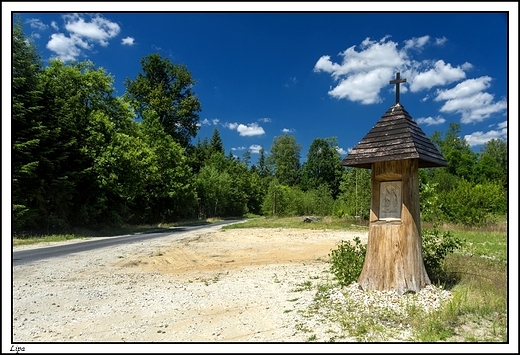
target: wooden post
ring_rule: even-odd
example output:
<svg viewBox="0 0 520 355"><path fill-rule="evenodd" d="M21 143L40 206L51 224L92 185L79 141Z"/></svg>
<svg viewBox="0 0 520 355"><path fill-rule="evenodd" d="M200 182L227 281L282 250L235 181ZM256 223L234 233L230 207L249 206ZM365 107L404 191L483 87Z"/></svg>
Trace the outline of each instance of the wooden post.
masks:
<svg viewBox="0 0 520 355"><path fill-rule="evenodd" d="M420 221L419 188L418 168L444 167L449 164L400 103L400 84L407 82L397 72L395 80L391 80L390 84L396 84L396 102L342 161L341 165L368 169L372 170L372 189L369 228L369 235L365 260L358 282L364 290L392 290L402 294L408 292L417 292L431 283L426 271L422 257L422 243Z"/></svg>
<svg viewBox="0 0 520 355"><path fill-rule="evenodd" d="M422 255L422 243L420 221L418 159L404 159L406 160L376 162L372 164L372 193L367 250L364 264L358 282L364 290L392 290L400 294L408 292L417 292L431 283L424 266Z"/></svg>

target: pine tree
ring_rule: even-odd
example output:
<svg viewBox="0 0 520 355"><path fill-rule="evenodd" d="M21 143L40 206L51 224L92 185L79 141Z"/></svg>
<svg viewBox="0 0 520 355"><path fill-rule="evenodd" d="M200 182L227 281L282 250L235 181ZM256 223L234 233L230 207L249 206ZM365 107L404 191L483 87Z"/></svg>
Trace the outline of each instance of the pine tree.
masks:
<svg viewBox="0 0 520 355"><path fill-rule="evenodd" d="M218 128L215 127L209 144L211 149L212 153L220 153L224 154L225 152L223 145L222 140L219 133Z"/></svg>
<svg viewBox="0 0 520 355"><path fill-rule="evenodd" d="M19 17L17 17L14 24L12 42L12 131L12 158L11 162L13 183L12 188L13 220L15 229L27 223L31 214L35 212L34 202L37 198L37 193L40 183L37 170L40 163L41 147L41 141L46 133L46 128L42 122L40 114L42 110L41 101L41 91L38 77L42 69L42 63L35 46L23 32L23 26Z"/></svg>

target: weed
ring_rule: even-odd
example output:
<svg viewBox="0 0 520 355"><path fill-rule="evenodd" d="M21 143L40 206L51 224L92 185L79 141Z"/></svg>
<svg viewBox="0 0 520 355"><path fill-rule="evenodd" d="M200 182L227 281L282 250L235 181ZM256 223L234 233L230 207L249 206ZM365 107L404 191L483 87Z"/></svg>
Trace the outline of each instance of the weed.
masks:
<svg viewBox="0 0 520 355"><path fill-rule="evenodd" d="M307 291L311 290L312 286L312 282L310 281L305 281L305 282L297 284L297 288L294 289L293 292L299 292L307 290Z"/></svg>
<svg viewBox="0 0 520 355"><path fill-rule="evenodd" d="M448 276L444 267L444 262L447 255L452 253L456 250L462 248L465 242L463 239L456 237L449 231L441 231L436 228L429 230L423 230L422 237L422 250L424 266L431 280L435 282L442 281L447 281Z"/></svg>
<svg viewBox="0 0 520 355"><path fill-rule="evenodd" d="M341 241L340 245L329 253L330 261L330 270L338 282L340 286L346 286L357 280L362 270L366 252L366 245L361 243L360 237L356 237L353 239L353 243L346 241Z"/></svg>
<svg viewBox="0 0 520 355"><path fill-rule="evenodd" d="M314 334L310 336L307 340L307 342L317 341L315 340L317 340L317 336Z"/></svg>
<svg viewBox="0 0 520 355"><path fill-rule="evenodd" d="M306 327L305 326L303 323L297 323L295 327L296 330L307 333L310 332L312 331Z"/></svg>

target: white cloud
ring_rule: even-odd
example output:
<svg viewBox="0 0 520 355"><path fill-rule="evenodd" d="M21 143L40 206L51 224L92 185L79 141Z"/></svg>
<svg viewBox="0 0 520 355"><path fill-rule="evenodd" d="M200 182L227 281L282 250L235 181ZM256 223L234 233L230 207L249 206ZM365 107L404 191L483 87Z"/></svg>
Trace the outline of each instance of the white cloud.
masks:
<svg viewBox="0 0 520 355"><path fill-rule="evenodd" d="M110 21L99 15L93 15L90 22L86 22L84 18L77 14L68 14L62 16L65 22L65 27L69 34L59 33L52 34L51 38L47 44L47 48L56 54L58 58L64 61L74 60L78 57L84 54L83 49L91 50L95 43L105 47L109 44L108 40L118 35L121 29L118 24ZM51 28L58 30L57 23L51 22Z"/></svg>
<svg viewBox="0 0 520 355"><path fill-rule="evenodd" d="M378 42L372 41L368 38L363 41L360 47L363 51L357 52L354 45L339 54L343 59L341 64L330 62L330 56L322 56L316 64L314 70L315 72L324 71L330 73L337 80L339 77L353 73L365 72L368 73L375 69L384 68L392 68L401 66L404 61L403 54L396 50L397 43L391 42L385 42L387 37Z"/></svg>
<svg viewBox="0 0 520 355"><path fill-rule="evenodd" d="M346 99L359 102L363 104L369 104L381 102L379 95L381 88L388 85L394 74L397 68L405 67L407 56L405 52L397 50L397 44L391 41L387 41L388 36L377 42L366 38L360 45L360 52L356 51L356 46L350 47L344 51L339 53L342 58L341 64L332 62L330 56L325 55L320 58L315 65L314 71L330 73L337 85L328 92L330 96L340 99Z"/></svg>
<svg viewBox="0 0 520 355"><path fill-rule="evenodd" d="M474 146L483 145L489 141L493 139L498 139L507 140L507 121L503 121L498 126L499 130L493 130L486 132L479 131L473 133L469 135L465 135L464 138L470 146Z"/></svg>
<svg viewBox="0 0 520 355"><path fill-rule="evenodd" d="M284 133L290 133L296 131L293 129L283 128L282 131Z"/></svg>
<svg viewBox="0 0 520 355"><path fill-rule="evenodd" d="M443 118L439 116L435 118L431 117L423 117L416 119L416 122L419 124L425 124L428 126L433 125L437 125L445 123L446 120Z"/></svg>
<svg viewBox="0 0 520 355"><path fill-rule="evenodd" d="M434 101L441 101L473 96L488 88L490 85L491 78L487 76L484 76L479 78L466 80L458 84L452 89L441 90L437 90L437 96Z"/></svg>
<svg viewBox="0 0 520 355"><path fill-rule="evenodd" d="M239 124L237 128L236 128L240 136L254 136L266 134L263 128L256 123L251 123L246 125L242 124Z"/></svg>
<svg viewBox="0 0 520 355"><path fill-rule="evenodd" d="M41 31L42 30L44 30L48 28L49 27L38 19L32 18L34 19L29 19L26 21L29 25L30 27Z"/></svg>
<svg viewBox="0 0 520 355"><path fill-rule="evenodd" d="M456 113L461 114L461 123L471 123L483 121L492 115L507 110L507 101L504 99L498 102L494 102L494 96L484 91L490 87L490 83L492 79L488 76L483 76L479 78L466 80L458 84L454 88L443 90L437 90L437 95L434 101L446 101L440 109L441 112Z"/></svg>
<svg viewBox="0 0 520 355"><path fill-rule="evenodd" d="M127 37L122 39L122 43L123 45L127 45L131 46L135 44L135 42L134 44L135 39L131 37Z"/></svg>
<svg viewBox="0 0 520 355"><path fill-rule="evenodd" d="M325 72L330 74L335 84L327 91L330 96L339 99L345 99L363 104L372 104L381 102L380 92L384 87L395 92L395 87L389 88L389 81L394 79L396 72L400 72L402 78L407 79L406 83L400 84L400 93L405 94L409 91L416 92L449 85L466 79L466 72L474 67L468 61L459 65L453 65L442 60L427 60L417 61L412 58L411 54L418 49L420 50L432 42L432 38L426 35L405 40L401 48L387 36L378 41L367 38L357 47L352 46L339 53L341 61L337 63L332 61L330 55L324 55L319 58L314 67L314 72ZM480 105L470 109L466 107L467 103L459 101L447 103L440 112L461 113L461 122L466 123L484 119L493 113L505 109L505 101L494 104L481 95L480 99L476 96L477 104L486 102L492 106L484 107ZM457 100L467 97L473 92L480 92L489 86L490 77L485 76L475 79L467 80L453 89L437 91L436 96L436 101ZM446 37L434 39L435 45L441 45L448 41ZM432 92L428 92L420 101L425 101L432 97ZM429 119L430 124L439 124L440 122Z"/></svg>
<svg viewBox="0 0 520 355"><path fill-rule="evenodd" d="M85 38L86 40L97 41L102 46L108 46L108 40L118 35L120 31L120 26L116 23L110 21L102 16L96 15L92 18L91 22L86 22L85 19L77 14L63 15L66 21L65 28L72 34Z"/></svg>
<svg viewBox="0 0 520 355"><path fill-rule="evenodd" d="M508 120L504 121L498 124L498 128L502 129L505 128L507 129L508 125L508 121L506 121Z"/></svg>
<svg viewBox="0 0 520 355"><path fill-rule="evenodd" d="M236 130L239 134L241 136L254 136L266 134L263 128L256 123L250 123L246 125L237 123L226 123L221 125L231 130Z"/></svg>
<svg viewBox="0 0 520 355"><path fill-rule="evenodd" d="M480 122L488 118L492 115L507 110L507 102L505 99L498 102L493 102L494 96L485 92L480 92L470 96L459 98L450 99L441 107L440 112L455 113L459 113L461 116L461 123L469 123Z"/></svg>
<svg viewBox="0 0 520 355"><path fill-rule="evenodd" d="M341 155L345 155L349 152L348 151L343 149L344 148L336 147L337 152Z"/></svg>
<svg viewBox="0 0 520 355"><path fill-rule="evenodd" d="M293 77L289 78L287 82L283 85L288 88L289 87L297 83L298 82L296 77Z"/></svg>
<svg viewBox="0 0 520 355"><path fill-rule="evenodd" d="M75 36L67 37L61 33L52 34L50 39L46 47L51 51L57 54L58 57L63 61L67 61L74 60L82 54L81 48L85 49L89 49L91 48L88 43L81 40L82 39Z"/></svg>
<svg viewBox="0 0 520 355"><path fill-rule="evenodd" d="M429 40L430 38L428 35L417 38L413 38L408 40L404 40L405 44L404 48L405 50L414 48L415 49L422 49Z"/></svg>
<svg viewBox="0 0 520 355"><path fill-rule="evenodd" d="M262 149L262 146L256 144L249 146L249 151L250 149L251 153L255 154L259 154L261 149Z"/></svg>
<svg viewBox="0 0 520 355"><path fill-rule="evenodd" d="M217 125L220 121L219 119L215 118L211 120L210 120L206 118L200 122L202 123L200 124L208 126L211 125ZM230 125L236 125L236 123L234 124L224 124L223 126L225 127L233 130L236 129L236 126L230 127Z"/></svg>
<svg viewBox="0 0 520 355"><path fill-rule="evenodd" d="M444 45L444 44L447 40L447 38L443 36L442 38L436 38L435 40L435 44L438 45Z"/></svg>
<svg viewBox="0 0 520 355"><path fill-rule="evenodd" d="M55 30L57 31L59 30L59 26L57 25L56 21L52 21L51 23L51 27Z"/></svg>
<svg viewBox="0 0 520 355"><path fill-rule="evenodd" d="M261 118L257 121L261 122L268 123L272 121L271 118L270 118L264 117L266 118Z"/></svg>
<svg viewBox="0 0 520 355"><path fill-rule="evenodd" d="M429 89L435 86L443 86L462 79L466 77L464 70L460 67L453 68L450 63L446 64L443 60L438 60L431 69L421 73L418 73L409 80L410 84L410 91L415 92L425 89Z"/></svg>
<svg viewBox="0 0 520 355"><path fill-rule="evenodd" d="M342 80L340 82L336 87L329 91L329 95L339 99L346 98L352 101L358 101L363 104L371 104L381 102L379 95L380 90L384 85L388 85L389 79L393 75L391 68L379 68L367 73L361 73L353 74ZM405 92L406 88L401 85L401 92Z"/></svg>
<svg viewBox="0 0 520 355"><path fill-rule="evenodd" d="M239 151L244 150L247 148L244 146L240 146L242 147L231 148L232 151Z"/></svg>
<svg viewBox="0 0 520 355"><path fill-rule="evenodd" d="M237 123L226 123L224 124L223 125L223 126L231 130L236 130L239 124Z"/></svg>

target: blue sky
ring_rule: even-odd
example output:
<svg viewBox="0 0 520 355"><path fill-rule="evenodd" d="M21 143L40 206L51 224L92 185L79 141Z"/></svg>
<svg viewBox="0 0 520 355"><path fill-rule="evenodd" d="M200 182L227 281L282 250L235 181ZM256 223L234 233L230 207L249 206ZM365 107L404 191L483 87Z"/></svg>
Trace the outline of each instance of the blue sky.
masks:
<svg viewBox="0 0 520 355"><path fill-rule="evenodd" d="M398 70L407 81L401 85L401 103L429 137L435 131L446 132L451 122L461 123L461 134L476 152L491 138L508 139L508 36L517 36L517 31L510 31L507 14L489 12L492 7L480 13L428 13L318 12L318 7L309 12L194 12L202 8L193 5L180 12L142 13L113 13L114 7L97 6L86 12L22 13L26 33L34 39L44 60L57 57L65 61L91 60L113 76L118 96L125 92L125 78L134 79L140 71L140 59L151 53L159 53L173 63L185 64L197 82L193 89L201 103L199 138L209 137L217 127L227 151L241 157L246 150L251 151L254 164L261 146L269 153L274 137L285 134L293 135L301 146L302 163L312 142L316 138L336 137L342 158L359 142L395 101L395 85L388 84ZM148 9L142 5L137 11Z"/></svg>

